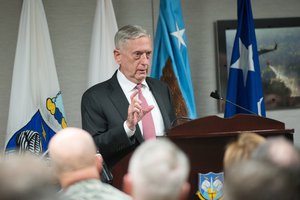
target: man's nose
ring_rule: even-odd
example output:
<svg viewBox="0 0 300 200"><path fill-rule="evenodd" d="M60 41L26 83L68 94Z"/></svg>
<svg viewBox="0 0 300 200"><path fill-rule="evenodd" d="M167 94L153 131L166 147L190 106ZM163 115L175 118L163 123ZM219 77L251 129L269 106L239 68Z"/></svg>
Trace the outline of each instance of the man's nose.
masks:
<svg viewBox="0 0 300 200"><path fill-rule="evenodd" d="M148 57L146 52L145 51L141 56L141 58L140 58L142 62L142 63L147 64L149 64L151 58L149 56Z"/></svg>

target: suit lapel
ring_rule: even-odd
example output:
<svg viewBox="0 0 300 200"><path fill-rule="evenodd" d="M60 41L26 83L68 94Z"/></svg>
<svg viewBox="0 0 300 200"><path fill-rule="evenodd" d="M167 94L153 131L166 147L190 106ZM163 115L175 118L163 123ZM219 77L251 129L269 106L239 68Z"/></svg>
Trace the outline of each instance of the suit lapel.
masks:
<svg viewBox="0 0 300 200"><path fill-rule="evenodd" d="M166 129L169 128L170 124L171 123L169 118L168 113L164 105L162 96L165 95L160 93L162 92L160 92L158 87L154 87L152 83L152 82L147 79L146 80L148 85L158 105L164 122L164 125Z"/></svg>
<svg viewBox="0 0 300 200"><path fill-rule="evenodd" d="M124 93L121 88L117 79L117 74L116 72L110 80L109 85L110 94L109 97L114 105L121 116L124 122L127 118L129 103ZM139 126L137 126L136 129L135 135L137 139L140 143L144 141L143 137L140 130Z"/></svg>
<svg viewBox="0 0 300 200"><path fill-rule="evenodd" d="M127 119L127 113L129 104L126 97L121 88L117 80L116 75L115 73L114 75L110 81L109 87L110 93L109 97L119 113L124 121Z"/></svg>

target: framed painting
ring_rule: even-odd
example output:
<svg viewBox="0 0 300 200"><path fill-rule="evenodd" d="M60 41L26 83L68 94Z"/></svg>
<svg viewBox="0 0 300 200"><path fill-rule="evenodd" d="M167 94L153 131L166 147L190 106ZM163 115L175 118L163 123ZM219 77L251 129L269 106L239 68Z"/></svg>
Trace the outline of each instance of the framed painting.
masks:
<svg viewBox="0 0 300 200"><path fill-rule="evenodd" d="M300 108L300 17L298 18L285 18L263 19L255 19L254 21L257 44L263 88L266 110ZM216 22L217 65L218 85L218 90L222 97L226 98L228 70L229 70L232 50L237 26L237 20L222 20ZM220 101L219 106L219 112L224 112L224 102Z"/></svg>

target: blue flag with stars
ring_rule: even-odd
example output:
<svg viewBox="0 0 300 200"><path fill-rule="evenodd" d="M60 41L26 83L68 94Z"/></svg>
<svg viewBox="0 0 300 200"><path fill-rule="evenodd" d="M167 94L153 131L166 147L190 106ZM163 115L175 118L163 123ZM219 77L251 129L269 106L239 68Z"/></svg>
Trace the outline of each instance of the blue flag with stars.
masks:
<svg viewBox="0 0 300 200"><path fill-rule="evenodd" d="M238 108L238 107L227 102L225 106L225 110L224 117L230 117L238 113L255 113L261 116L266 116L264 100L263 96L261 76L258 56L255 32L250 0L238 0L238 25L234 43L230 65L228 82L227 87L227 100L232 102L250 111L248 112L244 109Z"/></svg>
<svg viewBox="0 0 300 200"><path fill-rule="evenodd" d="M155 38L151 72L151 76L158 79L162 79L164 68L168 62L173 75L175 76L170 77L170 72L166 73L168 77L165 79L168 84L170 83L176 85L173 87L168 86L173 90L177 86L179 95L171 91L172 94L175 99L181 94L183 98L183 104L185 103L188 113L189 118L196 118L197 116L194 98L194 94L191 76L189 63L188 56L188 52L186 40L186 36L182 14L180 0L160 0L160 9ZM176 106L180 109L181 105ZM175 105L175 111L177 110Z"/></svg>

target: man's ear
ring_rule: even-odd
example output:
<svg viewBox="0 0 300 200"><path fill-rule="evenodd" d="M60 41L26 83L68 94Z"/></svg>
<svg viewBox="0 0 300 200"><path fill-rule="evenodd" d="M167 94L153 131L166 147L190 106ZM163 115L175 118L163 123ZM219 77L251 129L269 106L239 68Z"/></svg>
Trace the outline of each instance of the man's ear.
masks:
<svg viewBox="0 0 300 200"><path fill-rule="evenodd" d="M133 195L133 188L132 177L128 174L126 174L123 178L123 191L127 194L131 196Z"/></svg>
<svg viewBox="0 0 300 200"><path fill-rule="evenodd" d="M102 170L103 160L102 156L100 154L96 154L95 159L96 164L99 174L100 174Z"/></svg>
<svg viewBox="0 0 300 200"><path fill-rule="evenodd" d="M187 200L188 198L188 197L190 190L190 184L187 182L185 182L182 186L180 191L179 198L181 200Z"/></svg>
<svg viewBox="0 0 300 200"><path fill-rule="evenodd" d="M117 64L120 65L121 63L121 56L122 56L119 49L114 49L114 58Z"/></svg>

